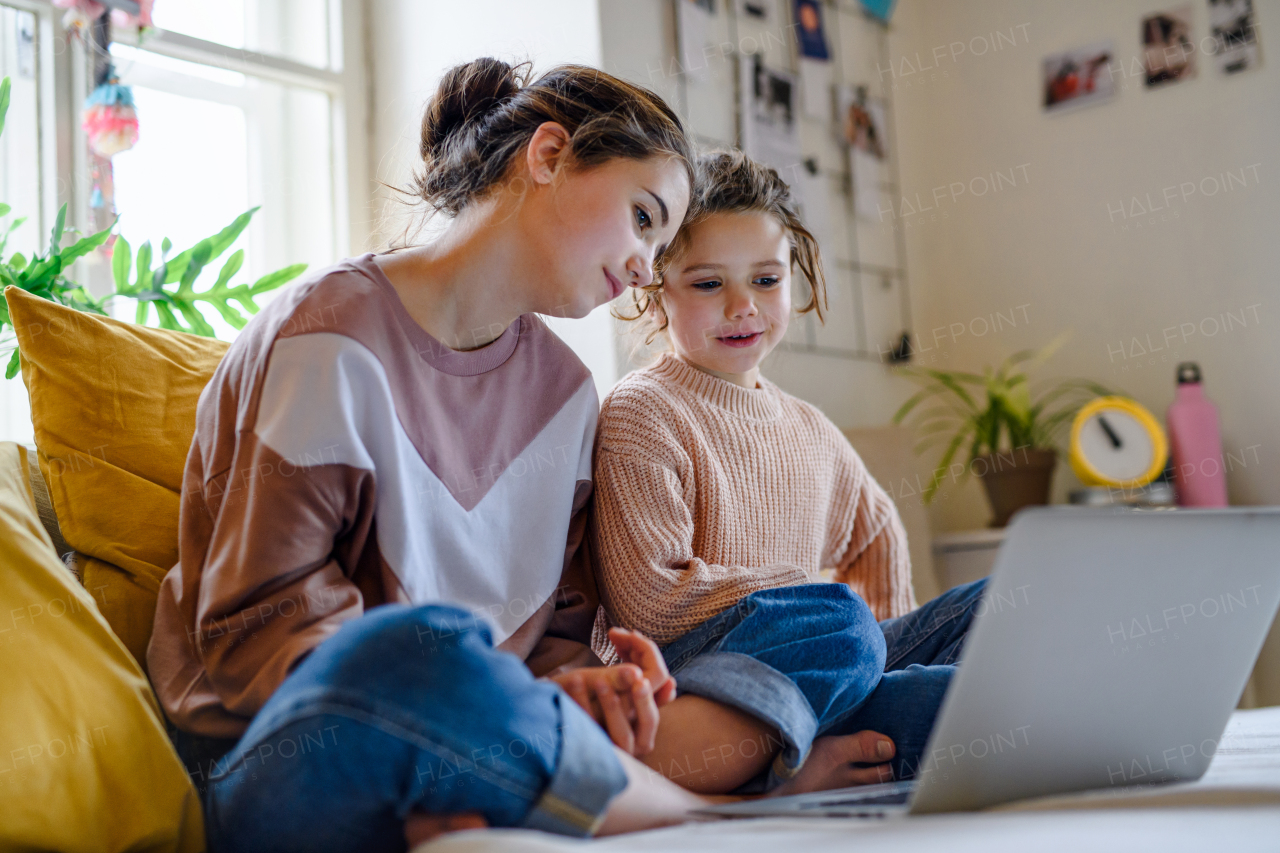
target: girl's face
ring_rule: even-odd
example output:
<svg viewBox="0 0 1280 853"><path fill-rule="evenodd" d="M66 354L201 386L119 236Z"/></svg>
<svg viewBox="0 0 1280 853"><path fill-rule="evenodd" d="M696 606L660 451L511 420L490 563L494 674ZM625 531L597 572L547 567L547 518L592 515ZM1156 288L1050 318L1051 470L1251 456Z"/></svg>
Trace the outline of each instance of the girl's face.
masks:
<svg viewBox="0 0 1280 853"><path fill-rule="evenodd" d="M791 245L788 233L774 215L761 212L715 214L690 228L688 249L675 260L664 279L661 303L669 321L668 332L677 356L704 371L749 388L756 386L759 364L784 336L789 320L791 304Z"/></svg>
<svg viewBox="0 0 1280 853"><path fill-rule="evenodd" d="M520 213L535 236L537 270L529 272L541 280L540 311L556 316L579 318L621 294L629 286L645 286L652 282L654 258L675 236L687 208L690 189L685 166L675 157L660 155L641 160L618 158L587 168L562 170L551 192L540 193Z"/></svg>

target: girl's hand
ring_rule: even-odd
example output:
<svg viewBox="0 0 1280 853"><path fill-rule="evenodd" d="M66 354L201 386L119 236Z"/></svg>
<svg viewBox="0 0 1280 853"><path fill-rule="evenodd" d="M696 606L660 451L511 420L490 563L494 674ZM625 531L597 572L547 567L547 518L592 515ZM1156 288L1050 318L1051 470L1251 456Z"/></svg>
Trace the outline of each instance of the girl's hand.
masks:
<svg viewBox="0 0 1280 853"><path fill-rule="evenodd" d="M638 757L653 751L659 719L658 708L675 698L676 685L656 644L640 633L621 628L611 628L608 635L624 663L609 667L591 667L574 669L549 678L557 683L610 734L611 740L628 754Z"/></svg>
<svg viewBox="0 0 1280 853"><path fill-rule="evenodd" d="M574 701L591 715L609 734L615 745L632 756L642 756L652 751L658 724L658 712L651 683L638 665L628 663L609 667L583 667L550 676Z"/></svg>
<svg viewBox="0 0 1280 853"><path fill-rule="evenodd" d="M660 707L675 699L676 681L668 672L663 656L654 642L640 633L625 628L616 627L609 629L608 636L623 661L638 666L653 687L654 702Z"/></svg>

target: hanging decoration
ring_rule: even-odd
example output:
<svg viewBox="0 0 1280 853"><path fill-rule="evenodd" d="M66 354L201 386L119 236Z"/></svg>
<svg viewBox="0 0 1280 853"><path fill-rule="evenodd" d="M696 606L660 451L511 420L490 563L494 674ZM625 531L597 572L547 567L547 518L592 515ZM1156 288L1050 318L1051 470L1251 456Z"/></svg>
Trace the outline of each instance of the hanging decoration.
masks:
<svg viewBox="0 0 1280 853"><path fill-rule="evenodd" d="M87 135L91 149L100 156L109 158L132 147L138 139L138 121L131 87L120 84L112 65L108 63L106 70L106 79L98 85L86 101L82 121L82 128Z"/></svg>
<svg viewBox="0 0 1280 853"><path fill-rule="evenodd" d="M64 27L81 32L100 18L110 9L111 23L118 27L144 29L153 27L152 12L155 0L52 0L54 6L67 10L63 20Z"/></svg>
<svg viewBox="0 0 1280 853"><path fill-rule="evenodd" d="M888 23L894 7L896 0L861 0L861 5L868 14L886 24Z"/></svg>
<svg viewBox="0 0 1280 853"><path fill-rule="evenodd" d="M89 168L92 184L89 201L90 214L94 231L107 227L116 219L112 156L133 147L139 136L139 124L131 87L121 83L114 67L110 50L112 26L137 29L141 38L152 26L153 0L51 0L55 6L67 10L63 20L64 26L80 38L87 49L93 70L94 89L85 101L81 124L90 149ZM114 235L99 251L110 253Z"/></svg>
<svg viewBox="0 0 1280 853"><path fill-rule="evenodd" d="M117 26L147 28L152 25L153 0L53 0L55 6L68 9L63 23L79 36L90 52L94 70L94 90L85 101L81 124L93 152L100 157L109 158L132 147L138 139L139 125L131 88L120 83L112 62L110 50L112 23ZM96 201L101 189L95 186L94 196Z"/></svg>
<svg viewBox="0 0 1280 853"><path fill-rule="evenodd" d="M52 0L54 7L66 9L63 19L63 24L66 29L71 30L83 37L83 33L92 27L94 22L107 13L107 7L95 0Z"/></svg>

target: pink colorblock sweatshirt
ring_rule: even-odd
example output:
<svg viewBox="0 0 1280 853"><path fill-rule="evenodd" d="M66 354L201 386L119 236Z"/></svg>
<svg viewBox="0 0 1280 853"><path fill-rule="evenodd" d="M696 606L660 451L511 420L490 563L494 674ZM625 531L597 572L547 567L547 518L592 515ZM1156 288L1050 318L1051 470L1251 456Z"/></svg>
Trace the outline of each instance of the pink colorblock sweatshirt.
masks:
<svg viewBox="0 0 1280 853"><path fill-rule="evenodd" d="M535 315L522 316L489 345L470 352L444 347L413 320L372 255L347 260L285 291L250 322L229 350L199 399L194 440L186 462L180 508L180 558L161 584L148 670L167 715L182 730L210 736L236 737L300 660L342 625L380 603L455 604L488 620L496 644L520 632L515 650L546 670L575 657L591 658L587 646L598 606L594 580L579 547L585 532L598 401L592 378L580 360Z"/></svg>

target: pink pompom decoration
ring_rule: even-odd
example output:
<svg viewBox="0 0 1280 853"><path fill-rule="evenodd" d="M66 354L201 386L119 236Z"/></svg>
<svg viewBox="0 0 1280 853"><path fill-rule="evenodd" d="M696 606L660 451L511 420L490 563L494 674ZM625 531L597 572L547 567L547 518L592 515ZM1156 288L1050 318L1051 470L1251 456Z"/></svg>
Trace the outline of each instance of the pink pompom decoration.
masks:
<svg viewBox="0 0 1280 853"><path fill-rule="evenodd" d="M86 132L90 146L98 155L108 158L133 146L138 138L138 120L130 87L119 84L112 74L107 82L97 87L86 101L82 119L82 128Z"/></svg>
<svg viewBox="0 0 1280 853"><path fill-rule="evenodd" d="M87 134L90 147L101 156L110 158L117 153L130 149L137 142L139 125L135 109L130 106L95 106L85 110L82 121L82 127Z"/></svg>

